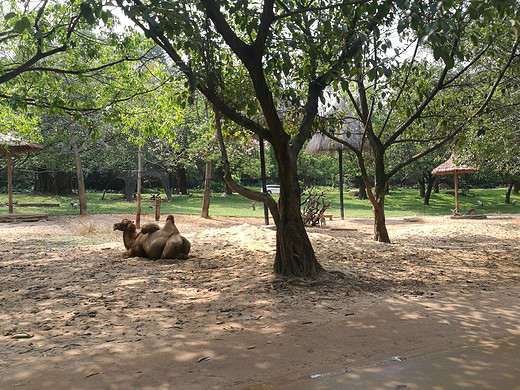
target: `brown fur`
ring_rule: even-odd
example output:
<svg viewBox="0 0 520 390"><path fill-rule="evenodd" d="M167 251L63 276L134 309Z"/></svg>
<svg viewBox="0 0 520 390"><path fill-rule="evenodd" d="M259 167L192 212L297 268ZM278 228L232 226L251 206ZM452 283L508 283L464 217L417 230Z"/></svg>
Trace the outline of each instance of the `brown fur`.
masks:
<svg viewBox="0 0 520 390"><path fill-rule="evenodd" d="M118 230L123 231L123 239L125 247L127 250L131 249L134 245L136 239L139 234L136 230L136 226L132 220L124 219L119 223L114 224L113 230Z"/></svg>
<svg viewBox="0 0 520 390"><path fill-rule="evenodd" d="M141 229L141 234L144 234L153 233L153 232L161 229L159 225L155 223L146 223Z"/></svg>
<svg viewBox="0 0 520 390"><path fill-rule="evenodd" d="M122 230L125 232L124 236L125 246L128 250L128 256L132 257L135 256L146 257L152 259L186 259L191 248L190 242L184 237L180 233L174 222L174 216L170 214L167 218L166 223L162 229L155 223L150 223L143 226L140 233L135 233L135 224L128 220L124 220L119 224L114 225L114 230Z"/></svg>

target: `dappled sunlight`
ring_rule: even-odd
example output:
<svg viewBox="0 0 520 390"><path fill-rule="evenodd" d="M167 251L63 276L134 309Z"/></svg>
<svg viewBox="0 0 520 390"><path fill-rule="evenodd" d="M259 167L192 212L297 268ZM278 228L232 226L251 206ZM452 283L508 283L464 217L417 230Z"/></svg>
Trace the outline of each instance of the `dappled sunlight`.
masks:
<svg viewBox="0 0 520 390"><path fill-rule="evenodd" d="M215 220L200 222L195 217L179 216L178 229L193 243L189 260L152 260L123 257L122 236L106 230L115 220L102 216L94 218L94 233L66 227L67 223L76 226L75 218L50 220L48 225L40 223L0 227L2 231L0 317L4 347L0 350L1 383L26 388L59 388L45 381L49 374L58 375L63 389L86 388L106 388L117 382L119 386L160 389L174 382L191 389L207 389L210 382L217 388L245 388L261 383L284 383L313 375L345 373L350 379L361 378L365 369L381 372L424 355L486 340L520 333L520 300L517 232L504 229L510 237L496 237L494 230L480 224L477 231L458 222L442 233L428 217L419 222L393 221L388 230L401 232L391 245L371 241L371 222L331 221L326 228L308 229L319 261L331 274L315 282L289 283L273 279L275 233L253 222ZM485 356L463 370L464 357L455 356L452 365L460 365L460 374L475 376L487 369ZM495 220L501 224L511 220Z"/></svg>

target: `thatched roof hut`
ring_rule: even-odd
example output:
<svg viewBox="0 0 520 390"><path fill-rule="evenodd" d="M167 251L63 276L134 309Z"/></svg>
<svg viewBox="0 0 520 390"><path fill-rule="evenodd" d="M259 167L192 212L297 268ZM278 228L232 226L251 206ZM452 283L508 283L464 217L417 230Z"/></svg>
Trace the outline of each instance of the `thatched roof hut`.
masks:
<svg viewBox="0 0 520 390"><path fill-rule="evenodd" d="M0 155L5 155L7 159L8 192L9 214L13 214L13 205L12 182L12 177L11 156L14 154L34 152L43 150L45 148L43 146L37 143L32 143L25 141L20 138L13 136L9 134L0 134Z"/></svg>
<svg viewBox="0 0 520 390"><path fill-rule="evenodd" d="M456 158L453 152L449 159L435 168L432 172L433 175L459 174L464 173L473 173L479 170L474 167L467 165L463 164L458 166L454 161L455 157Z"/></svg>
<svg viewBox="0 0 520 390"><path fill-rule="evenodd" d="M326 115L339 115L345 119L341 121L341 127L339 131L330 130L330 133L336 134L339 139L348 144L356 150L371 151L370 143L364 137L364 129L360 121L355 118L349 113L345 103L342 101L330 109ZM343 190L343 176L342 151L351 151L351 148L343 143L337 141L330 138L321 132L317 132L310 140L305 150L307 154L313 154L328 153L336 151L338 152L340 187L340 208L341 218L344 219Z"/></svg>
<svg viewBox="0 0 520 390"><path fill-rule="evenodd" d="M329 133L335 133L340 140L348 144L358 151L363 147L363 151L370 151L371 149L369 141L365 139L363 143L364 129L360 121L352 116L347 110L345 103L340 103L328 111L327 115L333 115L338 113L345 118L341 123L341 128L338 132L333 130ZM333 151L351 150L347 145L333 140L322 133L317 132L310 140L306 148L306 153L311 154L325 153Z"/></svg>
<svg viewBox="0 0 520 390"><path fill-rule="evenodd" d="M34 152L43 150L45 148L43 146L37 143L32 143L25 141L21 138L12 136L8 134L0 134L0 155L24 153Z"/></svg>
<svg viewBox="0 0 520 390"><path fill-rule="evenodd" d="M478 169L474 167L462 164L463 165L457 165L455 162L456 157L454 153L452 153L449 159L435 168L432 172L433 175L443 175L454 174L455 200L455 214L459 214L458 188L458 176L459 174L476 172Z"/></svg>

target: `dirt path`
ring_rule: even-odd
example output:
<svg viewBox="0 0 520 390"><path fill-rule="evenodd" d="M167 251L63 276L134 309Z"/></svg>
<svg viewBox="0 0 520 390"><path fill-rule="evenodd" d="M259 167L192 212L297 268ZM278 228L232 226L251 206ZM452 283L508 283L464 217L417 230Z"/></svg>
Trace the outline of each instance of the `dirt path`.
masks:
<svg viewBox="0 0 520 390"><path fill-rule="evenodd" d="M0 224L0 388L43 389L208 389L283 388L283 384L319 373L359 368L398 356L409 357L438 351L477 340L520 334L520 217L516 215L495 215L483 220L451 220L447 216L388 220L391 245L371 241L371 219L353 219L329 222L326 228L308 229L319 261L327 270L343 272L344 277L332 277L317 284L288 284L274 280L271 271L274 255L275 232L261 228L262 220L215 218L207 221L195 216L176 216L177 227L193 244L189 261L153 261L123 258L122 234L112 231L112 225L128 215L97 215L90 217L52 217L47 222Z"/></svg>

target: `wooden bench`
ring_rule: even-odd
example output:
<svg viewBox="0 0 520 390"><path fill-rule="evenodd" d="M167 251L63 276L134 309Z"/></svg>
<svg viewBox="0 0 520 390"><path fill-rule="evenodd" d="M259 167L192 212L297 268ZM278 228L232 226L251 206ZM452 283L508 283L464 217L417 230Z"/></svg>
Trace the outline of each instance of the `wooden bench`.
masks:
<svg viewBox="0 0 520 390"><path fill-rule="evenodd" d="M323 214L323 218L327 218L332 221L333 217L333 214Z"/></svg>

